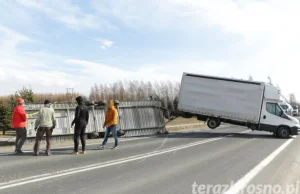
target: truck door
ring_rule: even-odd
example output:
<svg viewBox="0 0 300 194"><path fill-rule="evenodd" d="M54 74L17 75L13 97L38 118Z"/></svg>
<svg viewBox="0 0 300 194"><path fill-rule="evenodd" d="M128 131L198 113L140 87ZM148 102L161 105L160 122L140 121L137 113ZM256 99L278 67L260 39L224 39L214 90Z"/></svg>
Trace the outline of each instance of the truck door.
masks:
<svg viewBox="0 0 300 194"><path fill-rule="evenodd" d="M274 132L276 132L279 125L283 124L283 122L284 118L280 117L283 115L283 111L282 110L278 104L274 102L264 102L261 114L260 125L260 130Z"/></svg>

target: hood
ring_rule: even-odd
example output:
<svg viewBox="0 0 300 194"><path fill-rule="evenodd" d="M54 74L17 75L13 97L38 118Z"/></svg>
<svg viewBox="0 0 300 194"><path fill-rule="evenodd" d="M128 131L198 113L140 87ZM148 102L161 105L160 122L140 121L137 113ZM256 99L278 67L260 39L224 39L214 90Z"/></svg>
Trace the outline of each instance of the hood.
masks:
<svg viewBox="0 0 300 194"><path fill-rule="evenodd" d="M290 120L294 122L298 125L299 125L299 120L297 118L287 115L287 116Z"/></svg>
<svg viewBox="0 0 300 194"><path fill-rule="evenodd" d="M76 99L76 102L79 104L83 104L83 98L80 96L79 95Z"/></svg>
<svg viewBox="0 0 300 194"><path fill-rule="evenodd" d="M51 108L51 104L45 104L44 107L46 107Z"/></svg>
<svg viewBox="0 0 300 194"><path fill-rule="evenodd" d="M112 108L114 108L114 101L113 100L109 100L109 106Z"/></svg>

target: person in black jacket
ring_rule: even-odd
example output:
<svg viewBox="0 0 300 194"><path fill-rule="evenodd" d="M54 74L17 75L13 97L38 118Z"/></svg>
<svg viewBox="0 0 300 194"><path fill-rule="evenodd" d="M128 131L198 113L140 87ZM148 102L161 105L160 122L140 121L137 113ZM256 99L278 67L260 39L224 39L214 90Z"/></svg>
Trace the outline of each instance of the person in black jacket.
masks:
<svg viewBox="0 0 300 194"><path fill-rule="evenodd" d="M71 125L73 127L74 123L75 124L74 135L74 150L72 154L77 155L78 155L78 152L79 138L80 136L82 146L82 150L81 154L85 154L86 152L85 148L86 144L85 139L85 135L86 127L88 123L89 119L89 112L88 107L84 104L83 100L84 99L80 96L76 98L78 105L76 108L75 117Z"/></svg>

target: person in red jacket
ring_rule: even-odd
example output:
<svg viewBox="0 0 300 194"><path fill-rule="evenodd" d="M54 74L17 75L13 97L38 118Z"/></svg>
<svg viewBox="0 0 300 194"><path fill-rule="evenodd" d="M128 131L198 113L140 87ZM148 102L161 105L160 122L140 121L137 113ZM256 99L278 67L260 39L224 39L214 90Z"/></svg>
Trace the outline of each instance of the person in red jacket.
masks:
<svg viewBox="0 0 300 194"><path fill-rule="evenodd" d="M15 152L16 154L20 154L23 153L22 150L21 151L23 145L26 140L27 136L26 123L27 119L26 114L24 108L25 103L23 99L21 98L20 97L17 101L17 106L14 108L12 120L12 126L16 131L16 145Z"/></svg>

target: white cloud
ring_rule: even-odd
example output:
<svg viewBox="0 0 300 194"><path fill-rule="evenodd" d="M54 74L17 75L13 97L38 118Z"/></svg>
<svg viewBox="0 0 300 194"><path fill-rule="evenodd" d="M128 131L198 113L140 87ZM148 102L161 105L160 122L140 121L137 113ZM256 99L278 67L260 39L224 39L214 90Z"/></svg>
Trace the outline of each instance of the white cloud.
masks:
<svg viewBox="0 0 300 194"><path fill-rule="evenodd" d="M111 47L114 43L113 41L107 39L97 38L95 40L100 43L100 47L104 50L106 50L106 49Z"/></svg>
<svg viewBox="0 0 300 194"><path fill-rule="evenodd" d="M64 24L69 27L74 29L79 30L83 28L94 29L115 29L116 27L106 20L102 19L96 15L84 12L80 7L72 3L72 1L68 0L61 1L61 0L42 1L36 0L26 1L28 0L17 0L18 3L26 7L40 12L47 15L51 18L59 22Z"/></svg>
<svg viewBox="0 0 300 194"><path fill-rule="evenodd" d="M0 47L0 95L7 95L12 93L23 86L30 86L35 92L65 92L65 88L70 87L74 87L76 91L88 94L91 86L95 83L111 83L120 80L134 80L157 81L164 81L168 80L179 81L182 71L201 72L208 72L215 73L215 69L221 70L226 67L226 64L217 62L185 61L176 61L152 64L143 64L133 69L112 67L111 65L76 59L68 59L65 57L45 52L25 52L17 49L19 45L29 40L29 38L10 29L1 27L0 31L4 36L0 37L0 42L6 39L12 40L9 47ZM112 43L106 43L107 47ZM203 68L203 66L209 66L209 68ZM52 65L56 63L55 68Z"/></svg>
<svg viewBox="0 0 300 194"><path fill-rule="evenodd" d="M261 1L247 0L243 1L227 0L168 0L164 1L156 0L151 1L133 0L124 0L121 2L106 0L100 1L92 0L92 6L102 15L108 17L112 17L128 27L140 30L156 30L154 31L173 30L179 31L196 36L201 36L201 29L209 28L225 39L228 37L235 40L227 46L227 50L236 51L237 55L243 53L243 59L239 60L232 58L223 63L229 64L222 74L225 76L233 76L239 78L247 78L250 74L256 79L265 81L268 76L272 77L274 82L280 85L285 93L295 92L300 97L300 91L292 84L297 78L291 75L300 70L299 64L300 60L298 52L300 49L300 26L298 25L300 16L300 0L267 0Z"/></svg>

